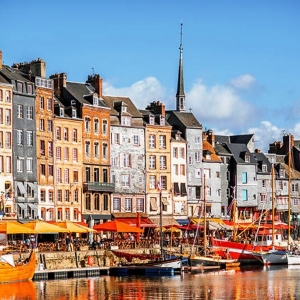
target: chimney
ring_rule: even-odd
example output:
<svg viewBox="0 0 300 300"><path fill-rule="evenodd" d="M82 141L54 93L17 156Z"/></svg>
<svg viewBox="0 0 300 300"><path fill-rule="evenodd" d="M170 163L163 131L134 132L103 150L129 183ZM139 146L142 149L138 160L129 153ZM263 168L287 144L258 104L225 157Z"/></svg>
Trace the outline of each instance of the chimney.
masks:
<svg viewBox="0 0 300 300"><path fill-rule="evenodd" d="M53 80L54 88L54 92L57 97L61 98L62 94L62 91L64 87L66 87L67 76L66 73L61 73L59 74L55 74L50 76L49 78Z"/></svg>
<svg viewBox="0 0 300 300"><path fill-rule="evenodd" d="M214 148L215 146L215 138L212 130L208 130L207 135L207 140Z"/></svg>
<svg viewBox="0 0 300 300"><path fill-rule="evenodd" d="M290 135L284 135L283 138L283 143L284 153L287 154L290 150L291 149L293 148L294 144L294 137L291 133Z"/></svg>
<svg viewBox="0 0 300 300"><path fill-rule="evenodd" d="M0 69L2 69L3 62L2 59L2 50L0 50Z"/></svg>
<svg viewBox="0 0 300 300"><path fill-rule="evenodd" d="M44 78L46 78L46 61L45 63L42 59L38 58L39 59L30 62L30 69L33 75L36 76Z"/></svg>
<svg viewBox="0 0 300 300"><path fill-rule="evenodd" d="M94 74L96 75L90 75L88 76L88 80L85 82L91 84L95 89L95 90L99 97L100 99L102 96L102 89L103 91L102 81L103 81L99 74Z"/></svg>
<svg viewBox="0 0 300 300"><path fill-rule="evenodd" d="M163 116L164 118L165 116L165 105L163 104L159 101L155 102L155 101L151 103L149 103L151 104L146 107L146 110L149 110L154 112L154 114L158 114Z"/></svg>
<svg viewBox="0 0 300 300"><path fill-rule="evenodd" d="M261 153L261 150L259 149L255 149L255 153Z"/></svg>

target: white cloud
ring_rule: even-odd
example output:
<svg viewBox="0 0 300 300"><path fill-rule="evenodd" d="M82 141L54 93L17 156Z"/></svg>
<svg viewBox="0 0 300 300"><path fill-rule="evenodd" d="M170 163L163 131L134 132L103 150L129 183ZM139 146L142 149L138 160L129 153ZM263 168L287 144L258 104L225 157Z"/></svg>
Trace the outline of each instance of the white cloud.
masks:
<svg viewBox="0 0 300 300"><path fill-rule="evenodd" d="M149 104L154 101L158 101L164 102L165 95L164 88L156 78L152 77L148 77L135 83L128 87L118 88L113 86L107 82L103 82L103 94L113 96L125 96L130 98L138 109L144 109Z"/></svg>
<svg viewBox="0 0 300 300"><path fill-rule="evenodd" d="M237 128L242 127L242 128L248 123L253 120L253 118L256 114L255 107L243 100L234 88L226 85L216 85L212 87L208 87L203 84L202 80L197 80L192 87L191 91L186 94L187 105L193 109L193 113L197 116L199 122L205 125L207 123L216 125L219 127L226 127L232 130L233 127Z"/></svg>
<svg viewBox="0 0 300 300"><path fill-rule="evenodd" d="M256 79L250 74L243 74L236 78L230 80L229 84L233 87L237 89L248 90L252 88L256 83Z"/></svg>

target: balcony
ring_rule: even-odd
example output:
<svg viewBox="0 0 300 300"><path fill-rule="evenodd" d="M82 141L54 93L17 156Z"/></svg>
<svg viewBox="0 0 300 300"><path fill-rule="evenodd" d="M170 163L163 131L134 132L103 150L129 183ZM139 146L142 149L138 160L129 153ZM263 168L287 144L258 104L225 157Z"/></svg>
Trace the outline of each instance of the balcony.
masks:
<svg viewBox="0 0 300 300"><path fill-rule="evenodd" d="M83 185L83 191L85 192L89 191L90 192L114 192L115 190L115 184L113 183L94 182L93 182L85 182Z"/></svg>

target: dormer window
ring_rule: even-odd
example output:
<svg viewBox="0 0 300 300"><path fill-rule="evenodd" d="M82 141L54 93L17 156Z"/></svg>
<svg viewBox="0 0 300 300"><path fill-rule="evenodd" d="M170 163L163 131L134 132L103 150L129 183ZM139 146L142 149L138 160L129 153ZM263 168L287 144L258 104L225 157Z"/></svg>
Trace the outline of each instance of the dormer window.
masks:
<svg viewBox="0 0 300 300"><path fill-rule="evenodd" d="M160 116L160 125L163 126L165 125L165 117L164 116Z"/></svg>
<svg viewBox="0 0 300 300"><path fill-rule="evenodd" d="M267 172L267 166L268 165L264 164L262 166L262 172Z"/></svg>
<svg viewBox="0 0 300 300"><path fill-rule="evenodd" d="M71 100L71 106L76 106L76 100Z"/></svg>
<svg viewBox="0 0 300 300"><path fill-rule="evenodd" d="M98 106L99 105L98 102L98 98L95 94L93 97L93 105Z"/></svg>
<svg viewBox="0 0 300 300"><path fill-rule="evenodd" d="M279 172L279 174L280 178L284 178L284 169L280 169Z"/></svg>
<svg viewBox="0 0 300 300"><path fill-rule="evenodd" d="M72 111L72 118L77 118L77 113L76 109L73 108Z"/></svg>
<svg viewBox="0 0 300 300"><path fill-rule="evenodd" d="M154 116L149 116L149 123L150 125L154 125Z"/></svg>
<svg viewBox="0 0 300 300"><path fill-rule="evenodd" d="M126 117L122 116L121 120L121 124L124 126L131 126L131 118L130 117Z"/></svg>
<svg viewBox="0 0 300 300"><path fill-rule="evenodd" d="M249 154L245 154L245 161L246 163L250 163L250 155Z"/></svg>
<svg viewBox="0 0 300 300"><path fill-rule="evenodd" d="M64 115L64 108L62 107L60 107L60 116L63 117Z"/></svg>
<svg viewBox="0 0 300 300"><path fill-rule="evenodd" d="M127 106L122 105L122 112L127 112Z"/></svg>

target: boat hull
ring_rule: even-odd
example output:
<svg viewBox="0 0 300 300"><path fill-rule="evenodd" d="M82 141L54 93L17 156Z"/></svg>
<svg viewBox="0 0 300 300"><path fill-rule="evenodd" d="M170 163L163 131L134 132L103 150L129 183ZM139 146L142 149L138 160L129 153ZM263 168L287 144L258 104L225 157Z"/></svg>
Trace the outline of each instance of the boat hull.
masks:
<svg viewBox="0 0 300 300"><path fill-rule="evenodd" d="M271 250L265 253L261 253L261 255L264 265L275 265L284 264L288 264L288 262L287 253L284 251Z"/></svg>
<svg viewBox="0 0 300 300"><path fill-rule="evenodd" d="M298 254L292 254L288 253L287 256L287 261L288 265L300 265L300 255Z"/></svg>
<svg viewBox="0 0 300 300"><path fill-rule="evenodd" d="M0 283L11 282L22 281L31 280L33 277L35 272L36 266L36 256L35 251L32 251L29 257L28 262L18 265L13 266L10 264L6 262L1 261L0 264Z"/></svg>
<svg viewBox="0 0 300 300"><path fill-rule="evenodd" d="M227 264L231 264L237 263L237 260L233 259L224 259L220 257L213 257L197 255L191 255L190 260L191 267L208 266L219 266L223 268L224 267L225 268Z"/></svg>

